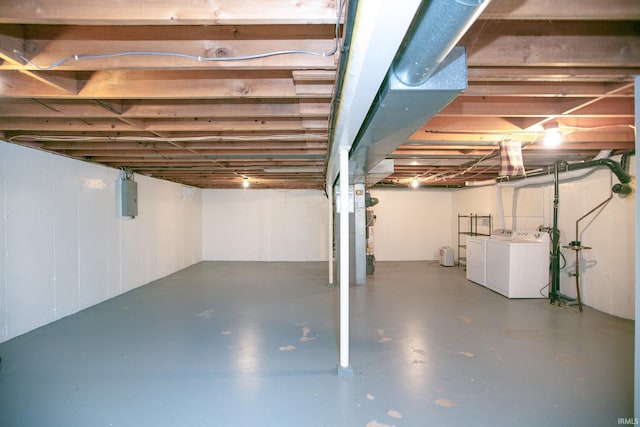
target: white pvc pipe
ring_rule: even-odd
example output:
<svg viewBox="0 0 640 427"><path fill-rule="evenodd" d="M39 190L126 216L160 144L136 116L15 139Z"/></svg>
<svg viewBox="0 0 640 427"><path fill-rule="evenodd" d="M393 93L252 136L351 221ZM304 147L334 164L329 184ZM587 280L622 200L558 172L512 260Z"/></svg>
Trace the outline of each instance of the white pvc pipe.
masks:
<svg viewBox="0 0 640 427"><path fill-rule="evenodd" d="M327 185L328 207L328 264L329 286L334 284L333 248L334 240L333 219L334 221L333 204L333 188L329 188Z"/></svg>
<svg viewBox="0 0 640 427"><path fill-rule="evenodd" d="M498 220L502 228L504 228L504 211L502 208L502 194L501 189L507 187L516 189L526 186L550 183L554 181L554 174L548 174L546 175L542 175L531 178L526 178L510 182L502 182L497 184L498 198L498 203L500 207L498 211ZM593 171L593 167L589 169L581 169L570 171L559 173L559 180L562 181L583 177ZM611 153L611 150L602 150L591 160L596 160L609 157ZM515 212L512 212L512 224L515 220ZM514 193L514 203L516 196Z"/></svg>
<svg viewBox="0 0 640 427"><path fill-rule="evenodd" d="M473 187L486 186L498 184L496 179L486 179L488 180L474 181L466 181L465 184L466 187Z"/></svg>
<svg viewBox="0 0 640 427"><path fill-rule="evenodd" d="M553 174L548 174L546 175L542 175L531 178L524 178L513 181L506 181L498 183L497 179L490 179L478 181L466 181L464 186L473 187L493 185L497 185L500 187L519 187L552 182L554 178ZM582 169L573 171L563 172L560 175L560 180L564 180L582 177L590 172L592 169ZM591 160L596 160L609 157L611 153L611 150L602 150Z"/></svg>
<svg viewBox="0 0 640 427"><path fill-rule="evenodd" d="M504 229L505 227L504 211L503 207L502 190L500 187L496 186L497 196L497 201L498 223L498 228L500 229Z"/></svg>
<svg viewBox="0 0 640 427"><path fill-rule="evenodd" d="M350 234L349 225L349 168L348 159L349 151L348 147L341 147L339 155L340 159L340 173L339 178L341 211L340 212L340 320L340 347L339 351L340 367L345 368L349 368L349 279L350 275L349 256L349 238Z"/></svg>
<svg viewBox="0 0 640 427"><path fill-rule="evenodd" d="M497 194L497 199L498 221L499 228L505 228L504 210L502 200L502 188L508 187L516 189L524 186L544 184L553 182L554 178L554 174L547 174L529 178L525 178L513 181L497 183L496 179L490 179L482 181L467 181L464 186L472 187L492 185L496 184ZM579 178L590 173L594 169L580 169L576 170L559 173L559 180L561 181ZM596 160L609 157L612 150L602 150L591 160Z"/></svg>
<svg viewBox="0 0 640 427"><path fill-rule="evenodd" d="M526 178L509 182L502 182L497 184L498 187L506 187L517 188L532 185L550 183L554 181L554 174L547 174L530 178ZM559 180L563 181L571 179L579 178L588 174L594 169L581 169L559 173ZM597 160L609 157L611 153L611 150L602 150L591 160Z"/></svg>

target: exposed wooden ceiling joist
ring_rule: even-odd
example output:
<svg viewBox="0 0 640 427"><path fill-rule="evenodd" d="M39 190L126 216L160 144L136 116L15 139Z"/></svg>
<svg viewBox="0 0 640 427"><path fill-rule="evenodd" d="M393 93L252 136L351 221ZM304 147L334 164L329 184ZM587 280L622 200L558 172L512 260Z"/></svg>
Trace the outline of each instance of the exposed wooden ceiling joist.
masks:
<svg viewBox="0 0 640 427"><path fill-rule="evenodd" d="M0 2L0 22L14 23L88 25L114 25L118 26L141 25L225 25L312 24L325 24L335 22L337 15L337 6L335 0L305 1L271 0L267 2L257 2L250 0L240 0L212 2L207 0L192 0L188 2L160 2L153 0L141 0L123 5L119 0L66 0L62 2L55 0L24 0L19 2Z"/></svg>
<svg viewBox="0 0 640 427"><path fill-rule="evenodd" d="M25 0L21 2L0 2L0 133L9 141L72 157L205 188L238 188L245 176L252 178L252 188L323 188L338 65L342 57L335 37L339 3L335 0L269 1L230 0L181 2L146 0L124 4L119 0ZM494 178L498 172L498 144L505 138L521 139L526 168L544 168L558 160L579 161L591 158L602 148L624 153L635 146L633 76L640 74L640 4L635 0L493 0L459 42L467 50L469 88L391 154L397 169L383 184L404 185L417 176L427 185L461 185L467 179ZM564 134L565 143L554 150L542 145L543 124L555 120ZM227 59L284 50L300 50L306 53L272 55L244 60Z"/></svg>

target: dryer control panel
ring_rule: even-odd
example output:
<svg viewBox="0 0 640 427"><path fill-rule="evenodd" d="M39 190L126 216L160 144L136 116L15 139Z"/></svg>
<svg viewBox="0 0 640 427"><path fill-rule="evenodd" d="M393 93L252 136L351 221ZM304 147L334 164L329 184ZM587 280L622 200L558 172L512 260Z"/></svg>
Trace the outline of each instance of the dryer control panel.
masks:
<svg viewBox="0 0 640 427"><path fill-rule="evenodd" d="M524 230L520 230L513 233L513 241L521 242L550 243L550 237L548 233L535 230L535 231Z"/></svg>
<svg viewBox="0 0 640 427"><path fill-rule="evenodd" d="M502 240L507 240L509 241L513 239L513 230L507 229L496 229L492 231L491 239Z"/></svg>

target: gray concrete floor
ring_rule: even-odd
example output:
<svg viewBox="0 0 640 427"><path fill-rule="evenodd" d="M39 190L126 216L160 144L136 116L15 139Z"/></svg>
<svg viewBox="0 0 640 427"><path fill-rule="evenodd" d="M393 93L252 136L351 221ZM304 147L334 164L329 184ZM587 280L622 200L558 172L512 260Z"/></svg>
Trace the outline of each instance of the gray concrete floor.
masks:
<svg viewBox="0 0 640 427"><path fill-rule="evenodd" d="M619 418L633 417L633 322L609 316L588 308L580 314L575 307L552 307L547 300L510 300L465 280L463 269L439 267L435 262L381 262L366 286L351 288L351 359L354 377L338 377L338 288L327 288L326 263L252 263L204 262L0 345L3 366L0 372L0 426L434 426L455 425L496 426L616 426Z"/></svg>

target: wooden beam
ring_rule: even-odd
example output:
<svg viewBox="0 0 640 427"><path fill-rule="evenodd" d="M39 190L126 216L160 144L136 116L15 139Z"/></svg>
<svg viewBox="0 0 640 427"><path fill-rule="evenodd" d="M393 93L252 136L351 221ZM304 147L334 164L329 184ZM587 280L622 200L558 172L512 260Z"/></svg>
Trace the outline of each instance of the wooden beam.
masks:
<svg viewBox="0 0 640 427"><path fill-rule="evenodd" d="M120 116L126 111L127 107L122 102L114 101L108 102L110 101L104 101L96 99L91 99L90 102L100 107L102 111L106 111L108 114L113 115ZM82 111L86 111L87 109L85 105L83 105ZM79 117L76 114L75 117Z"/></svg>
<svg viewBox="0 0 640 427"><path fill-rule="evenodd" d="M223 132L243 133L260 132L283 132L298 131L302 132L306 129L327 129L328 121L314 121L297 119L251 120L218 120L210 118L174 119L148 119L143 121L120 116L112 119L103 118L95 119L49 118L44 120L36 118L6 118L0 117L0 128L9 131L20 131L31 130L36 131L93 132L124 132L136 130L142 130L152 132L208 132L212 133Z"/></svg>
<svg viewBox="0 0 640 427"><path fill-rule="evenodd" d="M610 84L605 82L540 82L532 83L524 82L470 82L468 87L460 96L525 97L577 97L588 98L606 95L613 97L626 97L633 98L634 95L632 87L614 94L610 93Z"/></svg>
<svg viewBox="0 0 640 427"><path fill-rule="evenodd" d="M79 89L79 84L75 73L65 72L43 72L35 70L29 70L25 68L23 62L16 56L15 51L24 51L26 47L23 30L20 26L13 26L3 27L0 33L0 60L4 62L4 67L13 67L17 69L24 75L40 82L57 90L65 92L68 94L76 94Z"/></svg>
<svg viewBox="0 0 640 427"><path fill-rule="evenodd" d="M274 24L321 24L334 23L338 17L336 0L303 0L292 3L288 0L273 0L263 3L257 3L252 0L221 0L214 2L206 0L194 0L187 2L174 4L152 0L139 0L134 3L123 3L119 0L67 0L63 2L56 0L22 0L18 2L0 2L0 22L7 23L58 24L85 25L241 25L249 23Z"/></svg>
<svg viewBox="0 0 640 427"><path fill-rule="evenodd" d="M469 67L504 66L502 67L517 66L540 67L556 66L561 67L596 67L603 63L607 63L612 67L640 67L640 56L636 52L640 52L640 38L633 36L601 37L596 36L499 36L486 45L478 44L476 50L469 52L468 61Z"/></svg>
<svg viewBox="0 0 640 427"><path fill-rule="evenodd" d="M635 0L608 0L604 2L600 0L502 0L491 2L478 19L483 20L487 19L504 20L608 20L619 21L631 19L636 20L640 19L640 3Z"/></svg>
<svg viewBox="0 0 640 427"><path fill-rule="evenodd" d="M541 125L559 116L584 117L628 117L630 123L633 119L634 109L633 100L624 98L609 98L608 95L623 92L633 86L632 83L610 86L609 92L605 95L594 98L588 99L563 111L560 115L551 116L542 120L533 119L529 120L525 119L522 124L523 128L529 128L533 126Z"/></svg>
<svg viewBox="0 0 640 427"><path fill-rule="evenodd" d="M256 98L318 98L317 94L307 95L297 95L292 78L250 78L222 79L205 71L152 71L146 72L138 70L130 71L96 71L89 76L82 90L75 96L39 84L7 71L0 71L0 96L18 98L100 99L104 100L121 99L233 99Z"/></svg>
<svg viewBox="0 0 640 427"><path fill-rule="evenodd" d="M180 40L187 43L193 41L235 41L268 40L333 40L335 36L335 23L309 25L305 24L260 24L258 20L245 25L192 25L186 26L169 24L164 26L152 25L128 25L121 21L117 21L110 25L32 25L24 22L20 26L25 30L25 37L35 46L40 48L54 42L82 46L79 41L94 41L102 42L111 40L115 43L144 43L152 41L166 41L172 43ZM0 24L0 33L3 28L13 24ZM35 50L29 52L38 52L39 48ZM72 44L75 39L76 43Z"/></svg>
<svg viewBox="0 0 640 427"><path fill-rule="evenodd" d="M202 117L231 118L240 119L244 117L249 118L329 118L331 103L327 100L323 102L298 102L294 99L288 100L275 100L271 102L252 103L248 100L242 100L243 103L220 100L133 100L129 102L119 102L115 100L95 100L51 99L44 100L7 98L0 98L0 117L42 117L109 118L115 115L131 118L143 119L148 118L187 118Z"/></svg>
<svg viewBox="0 0 640 427"><path fill-rule="evenodd" d="M42 148L48 150L63 150L69 152L76 150L90 151L91 150L112 150L114 153L120 150L130 150L151 149L158 150L158 152L175 151L176 147L167 142L155 142L151 143L137 142L124 142L120 141L112 142L88 142L80 140L71 142L61 142L57 141L49 142L42 142L37 145ZM270 143L258 142L194 142L182 143L182 148L196 151L213 149L218 150L252 150L254 151L263 149L272 150L289 150L291 149L302 150L308 149L317 150L327 149L327 142L286 142L279 141Z"/></svg>
<svg viewBox="0 0 640 427"><path fill-rule="evenodd" d="M150 100L133 101L130 108L125 115L129 117L146 118L186 118L201 117L232 118L239 119L244 117L251 118L274 118L279 117L283 118L290 117L309 118L314 117L329 118L331 105L328 99L323 102L298 102L294 99L282 99L257 103L253 103L248 100L237 102L209 100L173 100L166 102L157 102Z"/></svg>
<svg viewBox="0 0 640 427"><path fill-rule="evenodd" d="M271 132L256 131L247 136L232 131L227 133L217 132L190 132L168 133L167 137L179 140L181 144L196 143L208 144L212 143L225 142L235 143L244 141L265 143L282 141L287 142L326 142L328 137L327 132L317 133L310 131L295 131L279 132L275 135ZM37 141L56 141L63 140L67 142L79 141L92 142L135 142L148 143L165 142L166 137L158 138L151 136L149 132L144 130L133 129L125 133L119 131L115 132L101 131L93 133L84 131L80 136L77 132L70 133L59 131L38 131ZM8 131L6 136L16 142L22 142L27 139L19 136L25 132L13 131Z"/></svg>
<svg viewBox="0 0 640 427"><path fill-rule="evenodd" d="M190 167L195 166L212 167L212 159L207 159L202 156L194 156L191 158L165 159L157 157L110 157L106 158L96 157L91 158L92 161L99 163L125 162L131 166L146 165L151 165L165 167ZM298 156L289 158L276 158L267 156L262 158L255 157L239 157L221 158L215 164L222 164L226 167L245 167L257 165L261 165L268 168L277 167L294 166L298 167L305 166L317 166L319 159L322 166L322 159L316 158L307 158Z"/></svg>
<svg viewBox="0 0 640 427"><path fill-rule="evenodd" d="M306 97L330 97L333 95L333 91L334 87L333 84L296 84L295 89L297 96Z"/></svg>
<svg viewBox="0 0 640 427"><path fill-rule="evenodd" d="M464 145L464 143L456 144L447 144L437 143L421 145L413 143L400 145L397 150L399 152L407 152L411 151L418 152L422 150L451 150L452 155L456 153L477 152L483 151L490 152L499 148L499 143L496 142L490 145ZM633 141L611 141L609 140L597 141L574 142L570 141L563 142L561 147L555 147L564 150L599 150L606 149L625 150L632 149L634 144ZM539 144L531 144L526 146L526 150L547 150L554 149L547 146ZM566 138L570 140L576 138Z"/></svg>
<svg viewBox="0 0 640 427"><path fill-rule="evenodd" d="M61 60L67 59L53 69L57 71L85 71L89 70L180 69L204 70L217 69L244 69L289 70L301 68L313 68L321 70L332 70L336 68L336 58L320 55L332 51L336 43L332 40L252 40L248 41L226 40L131 40L127 41L113 40L98 40L94 38L80 41L74 39L48 42L35 54L26 57L35 65L24 63L11 51L12 62L1 67L7 70L15 69L36 71L40 68L47 68ZM244 57L288 50L305 51L317 53L282 54L251 59L228 60L233 57ZM129 54L122 56L107 56L89 59L82 57L119 54L125 52L157 52L153 54ZM79 60L71 59L77 55ZM214 60L219 57L225 60Z"/></svg>
<svg viewBox="0 0 640 427"><path fill-rule="evenodd" d="M469 82L561 82L565 83L572 82L634 82L634 76L640 74L640 66L628 67L607 67L602 64L597 64L592 66L578 67L523 67L516 64L508 66L491 66L487 67L477 66L469 66L468 75Z"/></svg>
<svg viewBox="0 0 640 427"><path fill-rule="evenodd" d="M336 72L331 70L295 70L292 72L292 76L296 84L301 83L333 83L336 78Z"/></svg>
<svg viewBox="0 0 640 427"><path fill-rule="evenodd" d="M597 108L586 109L585 106L591 104L592 98L558 98L540 97L536 98L522 97L478 97L465 96L457 98L440 112L438 116L473 116L480 117L489 116L512 117L528 117L553 116L570 113L576 116L590 116L609 117L622 116L632 118L634 114L634 101L630 98L600 98L597 104Z"/></svg>
<svg viewBox="0 0 640 427"><path fill-rule="evenodd" d="M211 158L220 158L259 159L261 158L266 159L274 157L282 159L290 157L303 159L307 158L311 159L326 154L326 150L292 149L269 150L265 149L248 153L244 150L218 150L212 149L204 150L200 150L196 153L188 153L179 149L169 149L157 150L152 147L144 149L135 149L114 151L109 149L107 150L72 150L67 152L73 156L80 157L100 158L103 160L112 157L118 158L139 157L164 159L168 161L172 159Z"/></svg>

